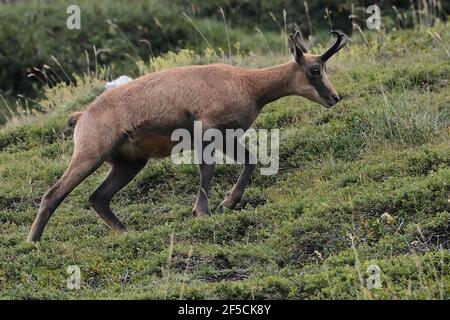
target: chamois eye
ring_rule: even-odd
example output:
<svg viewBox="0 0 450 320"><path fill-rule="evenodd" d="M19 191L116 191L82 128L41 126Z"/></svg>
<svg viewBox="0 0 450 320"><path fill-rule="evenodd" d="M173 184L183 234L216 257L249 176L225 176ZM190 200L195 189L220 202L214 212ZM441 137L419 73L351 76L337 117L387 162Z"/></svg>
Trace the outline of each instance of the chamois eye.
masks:
<svg viewBox="0 0 450 320"><path fill-rule="evenodd" d="M320 69L316 68L312 68L314 69L311 69L311 74L314 76L319 76L320 74Z"/></svg>

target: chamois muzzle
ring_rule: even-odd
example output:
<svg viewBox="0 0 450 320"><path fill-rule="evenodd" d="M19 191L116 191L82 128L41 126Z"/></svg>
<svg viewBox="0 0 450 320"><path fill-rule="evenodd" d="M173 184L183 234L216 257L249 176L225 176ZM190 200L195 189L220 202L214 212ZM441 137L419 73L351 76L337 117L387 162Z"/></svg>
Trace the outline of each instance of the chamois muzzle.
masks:
<svg viewBox="0 0 450 320"><path fill-rule="evenodd" d="M321 60L325 62L326 61L346 45L348 41L348 38L346 34L339 30L333 30L328 33L329 35L333 33L336 37L336 40L334 44L323 54L321 56Z"/></svg>

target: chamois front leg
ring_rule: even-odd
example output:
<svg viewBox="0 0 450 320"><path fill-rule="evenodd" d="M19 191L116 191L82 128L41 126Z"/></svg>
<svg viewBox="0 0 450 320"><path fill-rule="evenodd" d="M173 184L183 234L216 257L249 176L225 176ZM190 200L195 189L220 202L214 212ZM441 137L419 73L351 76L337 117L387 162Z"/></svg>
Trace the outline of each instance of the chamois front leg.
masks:
<svg viewBox="0 0 450 320"><path fill-rule="evenodd" d="M209 194L214 170L214 164L207 164L203 163L199 165L200 171L200 184L197 199L194 207L192 213L198 217L204 217L208 216L209 212L208 199Z"/></svg>
<svg viewBox="0 0 450 320"><path fill-rule="evenodd" d="M219 204L218 209L220 213L223 213L225 207L232 209L238 204L242 197L246 187L250 181L251 175L256 166L256 157L238 141L235 142L235 149L233 153L233 157L236 162L239 158L237 153L238 145L245 153L245 160L244 167L236 183L232 189L228 193L225 199ZM227 155L230 153L228 151Z"/></svg>

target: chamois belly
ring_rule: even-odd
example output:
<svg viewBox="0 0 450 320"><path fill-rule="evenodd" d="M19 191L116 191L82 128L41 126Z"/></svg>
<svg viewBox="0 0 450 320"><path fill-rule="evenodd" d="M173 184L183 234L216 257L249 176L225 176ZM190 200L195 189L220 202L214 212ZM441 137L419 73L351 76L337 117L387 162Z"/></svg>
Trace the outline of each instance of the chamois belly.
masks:
<svg viewBox="0 0 450 320"><path fill-rule="evenodd" d="M173 147L179 142L175 141L171 141L170 135L168 136L162 134L143 131L127 138L119 147L119 153L129 159L158 158L163 158L169 156Z"/></svg>

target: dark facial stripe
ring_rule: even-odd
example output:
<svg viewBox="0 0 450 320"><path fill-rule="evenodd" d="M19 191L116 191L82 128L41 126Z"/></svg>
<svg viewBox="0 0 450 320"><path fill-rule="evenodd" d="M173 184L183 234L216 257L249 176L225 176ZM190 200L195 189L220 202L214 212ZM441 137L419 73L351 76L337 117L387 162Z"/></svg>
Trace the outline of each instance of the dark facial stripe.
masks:
<svg viewBox="0 0 450 320"><path fill-rule="evenodd" d="M318 93L320 97L326 100L327 100L330 95L331 95L331 91L327 88L323 82L322 77L315 77L309 74L308 73L306 77L311 86L313 86Z"/></svg>

